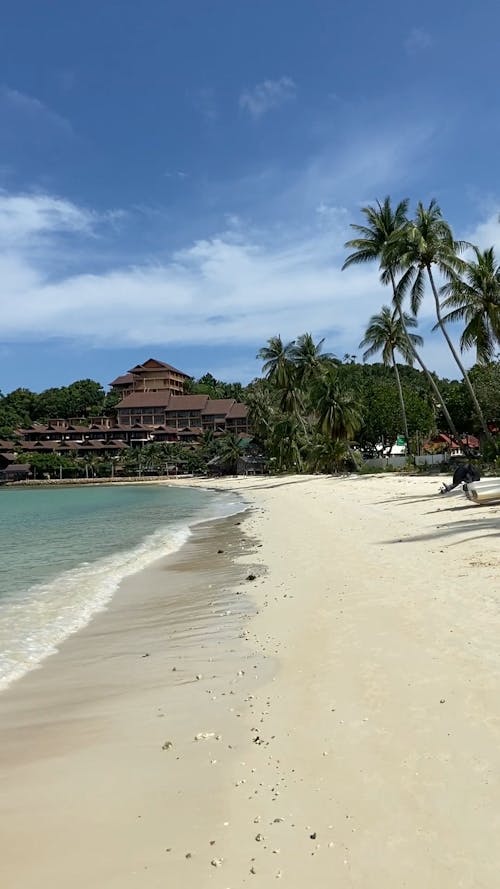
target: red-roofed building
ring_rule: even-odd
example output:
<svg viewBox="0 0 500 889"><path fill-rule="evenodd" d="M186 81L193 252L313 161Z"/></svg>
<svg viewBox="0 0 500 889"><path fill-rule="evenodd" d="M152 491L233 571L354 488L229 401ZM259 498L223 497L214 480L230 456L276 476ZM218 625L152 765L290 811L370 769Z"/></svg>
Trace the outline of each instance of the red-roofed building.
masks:
<svg viewBox="0 0 500 889"><path fill-rule="evenodd" d="M110 383L110 388L125 397L135 392L166 392L172 394L182 394L184 390L184 385L192 377L171 365L156 359L151 358L143 363L137 365L124 374L119 376Z"/></svg>

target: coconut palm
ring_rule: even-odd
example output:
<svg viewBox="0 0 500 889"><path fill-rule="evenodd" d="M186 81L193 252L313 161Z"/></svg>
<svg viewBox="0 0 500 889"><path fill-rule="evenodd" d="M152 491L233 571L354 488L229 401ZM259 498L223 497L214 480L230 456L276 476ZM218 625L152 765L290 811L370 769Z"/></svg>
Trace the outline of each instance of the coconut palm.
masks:
<svg viewBox="0 0 500 889"><path fill-rule="evenodd" d="M300 386L305 387L330 363L336 360L331 353L323 352L324 338L315 343L311 333L304 333L295 340L290 351L292 361L296 367L298 380Z"/></svg>
<svg viewBox="0 0 500 889"><path fill-rule="evenodd" d="M328 435L317 433L310 446L308 458L308 467L314 472L325 472L336 473L340 471L353 470L358 467L358 463L355 453L349 446L347 441L332 438Z"/></svg>
<svg viewBox="0 0 500 889"><path fill-rule="evenodd" d="M393 210L390 197L387 196L382 203L378 200L375 206L368 206L361 208L366 220L366 225L351 224L351 228L357 233L357 237L346 242L345 247L354 250L346 259L342 268L346 269L352 265L376 261L379 265L382 283L391 286L394 303L399 315L403 331L407 334L401 302L401 291L395 277L400 270L400 255L403 243L403 238L408 228L407 214L409 203L408 199L401 200ZM457 432L442 395L433 376L408 337L409 347L413 352L415 359L425 374L440 405L449 427L456 440L458 440Z"/></svg>
<svg viewBox="0 0 500 889"><path fill-rule="evenodd" d="M268 439L277 408L268 383L259 380L259 384L254 384L246 396L246 402L248 409L248 417L250 427L258 438L263 442Z"/></svg>
<svg viewBox="0 0 500 889"><path fill-rule="evenodd" d="M451 280L441 288L441 295L445 297L441 308L451 310L441 319L445 322L465 321L465 327L462 333L460 343L462 351L475 347L477 363L484 364L492 360L500 339L500 267L497 263L493 246L482 251L474 245L475 258L466 263L460 280Z"/></svg>
<svg viewBox="0 0 500 889"><path fill-rule="evenodd" d="M317 417L318 430L334 439L348 441L353 438L361 426L362 420L359 405L354 394L348 390L344 389L335 370L329 370L321 375L314 383L311 390L311 403Z"/></svg>
<svg viewBox="0 0 500 889"><path fill-rule="evenodd" d="M278 471L292 470L301 473L303 466L303 459L302 455L305 439L304 426L299 417L293 413L282 417L276 421L272 428L269 443L270 454Z"/></svg>
<svg viewBox="0 0 500 889"><path fill-rule="evenodd" d="M219 440L219 451L218 456L220 464L227 466L232 473L236 475L237 469L237 464L239 459L242 455L242 449L240 439L233 433L228 433Z"/></svg>
<svg viewBox="0 0 500 889"><path fill-rule="evenodd" d="M264 362L262 370L266 378L280 386L286 385L289 376L293 369L292 358L292 351L295 344L294 341L284 344L279 334L269 339L266 346L262 347L257 354L257 357Z"/></svg>
<svg viewBox="0 0 500 889"><path fill-rule="evenodd" d="M394 369L397 385L404 429L407 445L409 445L409 435L406 411L400 376L396 360L395 353L399 353L407 364L412 365L414 358L414 350L411 346L423 346L423 339L419 335L409 332L409 329L417 326L416 319L406 313L403 313L403 324L397 309L391 309L387 306L383 306L380 312L372 316L365 331L365 335L360 344L360 348L368 347L363 354L363 359L366 360L380 352L384 364Z"/></svg>
<svg viewBox="0 0 500 889"><path fill-rule="evenodd" d="M469 245L465 242L456 240L449 225L443 217L442 212L436 201L432 200L427 208L419 201L414 219L405 229L397 247L398 259L402 267L407 269L400 295L410 286L412 313L417 314L423 298L425 286L425 276L428 279L434 299L437 323L445 339L469 391L477 417L485 435L488 439L492 438L470 379L446 327L442 314L438 289L434 278L433 266L449 284L457 283L460 279L459 274L466 272L466 263L457 255Z"/></svg>

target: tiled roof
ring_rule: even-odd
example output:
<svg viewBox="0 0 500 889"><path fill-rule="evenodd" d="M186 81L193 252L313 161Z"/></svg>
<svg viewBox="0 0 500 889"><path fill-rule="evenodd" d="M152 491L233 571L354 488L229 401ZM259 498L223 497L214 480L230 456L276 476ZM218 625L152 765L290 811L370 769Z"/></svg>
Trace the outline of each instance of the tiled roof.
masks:
<svg viewBox="0 0 500 889"><path fill-rule="evenodd" d="M138 407L160 407L165 408L169 403L171 396L169 391L164 390L156 392L134 392L122 399L117 406L117 410Z"/></svg>
<svg viewBox="0 0 500 889"><path fill-rule="evenodd" d="M204 410L209 400L208 395L173 395L171 398L167 408L167 413L178 411L195 410Z"/></svg>
<svg viewBox="0 0 500 889"><path fill-rule="evenodd" d="M116 386L125 385L133 383L136 377L131 371L127 373L119 376L108 385L112 386Z"/></svg>
<svg viewBox="0 0 500 889"><path fill-rule="evenodd" d="M150 358L143 363L137 365L129 371L129 374L136 374L146 370L168 370L189 379L189 375L169 364L163 362L156 359Z"/></svg>
<svg viewBox="0 0 500 889"><path fill-rule="evenodd" d="M234 399L209 399L206 406L202 412L205 415L228 414L234 403Z"/></svg>
<svg viewBox="0 0 500 889"><path fill-rule="evenodd" d="M238 402L234 402L231 408L228 413L228 418L235 419L243 419L247 417L248 413L248 408L246 404Z"/></svg>
<svg viewBox="0 0 500 889"><path fill-rule="evenodd" d="M31 468L29 463L23 463L19 464L13 463L7 466L4 471L10 473L10 472L25 473L29 473Z"/></svg>
<svg viewBox="0 0 500 889"><path fill-rule="evenodd" d="M0 438L0 452L5 451L12 451L14 448L14 443L10 441L2 440Z"/></svg>

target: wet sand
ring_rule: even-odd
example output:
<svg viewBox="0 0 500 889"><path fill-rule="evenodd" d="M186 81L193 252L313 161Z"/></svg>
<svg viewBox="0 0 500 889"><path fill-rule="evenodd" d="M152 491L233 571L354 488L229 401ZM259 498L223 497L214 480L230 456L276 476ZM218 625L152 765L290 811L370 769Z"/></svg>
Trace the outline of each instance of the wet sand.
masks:
<svg viewBox="0 0 500 889"><path fill-rule="evenodd" d="M127 580L107 610L65 644L59 653L0 697L2 885L22 889L178 887L182 889L272 887L278 878L289 888L388 889L497 889L500 866L500 678L499 507L475 508L460 494L436 497L439 479L377 476L345 479L320 478L220 480L214 486L239 490L254 504L240 526L230 519L204 526L178 555Z"/></svg>

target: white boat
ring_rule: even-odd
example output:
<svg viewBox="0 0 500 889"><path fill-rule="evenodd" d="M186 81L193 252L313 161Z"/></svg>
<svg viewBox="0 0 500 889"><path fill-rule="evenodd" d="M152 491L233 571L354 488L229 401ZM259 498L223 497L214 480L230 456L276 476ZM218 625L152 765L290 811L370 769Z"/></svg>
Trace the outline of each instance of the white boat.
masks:
<svg viewBox="0 0 500 889"><path fill-rule="evenodd" d="M468 499L477 504L486 504L492 502L500 502L500 478L487 478L481 481L469 483L466 492Z"/></svg>

